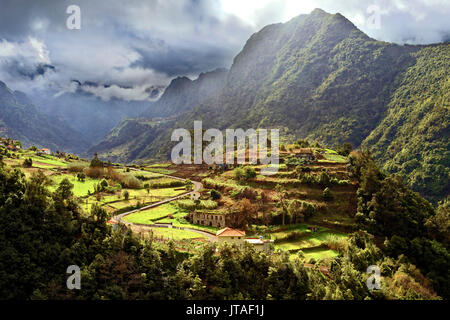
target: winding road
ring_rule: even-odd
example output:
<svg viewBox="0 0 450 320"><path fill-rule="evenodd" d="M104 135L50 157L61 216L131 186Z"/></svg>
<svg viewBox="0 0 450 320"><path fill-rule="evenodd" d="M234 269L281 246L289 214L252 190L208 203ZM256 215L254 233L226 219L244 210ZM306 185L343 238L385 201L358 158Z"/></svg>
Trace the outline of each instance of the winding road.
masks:
<svg viewBox="0 0 450 320"><path fill-rule="evenodd" d="M116 223L121 223L128 226L138 228L141 230L149 230L153 229L152 227L128 222L122 220L122 218L134 213L154 208L162 205L179 199L186 196L200 191L203 187L202 183L195 181L191 181L194 186L193 190L179 195L147 206L134 210L130 211L114 216L111 220ZM217 242L217 237L210 233L190 228L183 228L182 229L194 232L207 237L209 241L213 242ZM182 181L186 181L186 179L181 178L169 175L161 174L162 176ZM129 169L137 170L133 168Z"/></svg>

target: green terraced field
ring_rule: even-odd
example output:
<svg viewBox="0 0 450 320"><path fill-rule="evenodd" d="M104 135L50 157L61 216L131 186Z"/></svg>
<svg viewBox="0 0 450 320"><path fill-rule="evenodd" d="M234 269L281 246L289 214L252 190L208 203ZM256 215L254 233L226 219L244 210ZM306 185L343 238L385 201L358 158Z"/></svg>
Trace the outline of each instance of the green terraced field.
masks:
<svg viewBox="0 0 450 320"><path fill-rule="evenodd" d="M206 237L202 235L192 231L186 230L182 230L170 228L152 228L152 232L153 231L155 236L161 236L165 238L169 238L174 240L193 239L205 239Z"/></svg>
<svg viewBox="0 0 450 320"><path fill-rule="evenodd" d="M178 207L170 203L168 203L151 209L134 213L123 218L124 221L132 223L145 224L153 224L157 220L165 217L170 214L174 214L179 211Z"/></svg>
<svg viewBox="0 0 450 320"><path fill-rule="evenodd" d="M51 191L52 191L56 190L59 184L63 179L68 178L70 182L74 185L73 192L75 196L80 197L84 197L88 195L89 190L92 194L94 191L94 185L99 183L101 181L97 179L85 178L85 182L81 182L74 176L70 174L64 174L62 175L56 175L51 177L51 180L55 183L49 187Z"/></svg>

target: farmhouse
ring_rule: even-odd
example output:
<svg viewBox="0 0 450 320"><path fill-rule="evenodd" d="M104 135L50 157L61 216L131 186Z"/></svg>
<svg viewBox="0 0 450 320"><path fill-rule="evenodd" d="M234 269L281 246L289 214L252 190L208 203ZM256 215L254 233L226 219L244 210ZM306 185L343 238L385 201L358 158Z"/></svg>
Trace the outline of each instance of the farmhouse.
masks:
<svg viewBox="0 0 450 320"><path fill-rule="evenodd" d="M230 227L226 227L226 228L219 230L216 234L219 243L222 242L226 242L234 244L241 245L245 240L244 241L245 235L245 231L238 230L229 228Z"/></svg>
<svg viewBox="0 0 450 320"><path fill-rule="evenodd" d="M223 228L226 226L227 222L227 216L226 214L222 214L215 212L210 213L206 212L192 212L189 214L189 218L192 223L201 225L208 226Z"/></svg>
<svg viewBox="0 0 450 320"><path fill-rule="evenodd" d="M46 148L41 149L42 152L46 154L50 155L51 153L50 149Z"/></svg>

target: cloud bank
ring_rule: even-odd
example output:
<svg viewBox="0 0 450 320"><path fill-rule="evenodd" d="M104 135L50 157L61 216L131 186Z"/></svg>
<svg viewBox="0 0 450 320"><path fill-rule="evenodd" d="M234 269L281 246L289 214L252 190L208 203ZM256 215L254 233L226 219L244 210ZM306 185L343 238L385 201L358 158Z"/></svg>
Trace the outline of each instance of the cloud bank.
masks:
<svg viewBox="0 0 450 320"><path fill-rule="evenodd" d="M235 55L240 51L251 34L268 24L286 21L299 14L308 13L316 7L332 13L340 12L371 37L381 40L399 43L426 44L450 39L450 2L446 0L275 0L155 0L144 1L134 0L125 2L117 0L99 1L77 0L81 10L81 30L70 30L66 28L67 8L73 1L27 0L1 0L0 23L0 78L12 88L27 92L34 91L51 92L55 95L78 90L94 95L104 100L115 99L143 101L155 99L161 87L165 86L176 76L196 77L201 72L230 66ZM370 6L375 6L380 25L375 28L370 22L374 14L367 11Z"/></svg>

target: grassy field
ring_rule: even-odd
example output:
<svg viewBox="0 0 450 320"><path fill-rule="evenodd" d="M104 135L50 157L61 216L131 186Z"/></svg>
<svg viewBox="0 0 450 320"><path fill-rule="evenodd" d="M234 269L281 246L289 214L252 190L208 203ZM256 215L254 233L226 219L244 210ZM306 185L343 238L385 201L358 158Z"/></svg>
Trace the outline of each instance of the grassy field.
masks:
<svg viewBox="0 0 450 320"><path fill-rule="evenodd" d="M167 168L153 167L147 167L146 170L150 172L162 174L170 175L177 171L174 170L166 169Z"/></svg>
<svg viewBox="0 0 450 320"><path fill-rule="evenodd" d="M192 231L186 230L182 230L170 228L152 228L152 232L153 231L155 236L158 237L158 236L175 240L192 239L205 239L206 237L202 235Z"/></svg>
<svg viewBox="0 0 450 320"><path fill-rule="evenodd" d="M179 211L178 207L170 203L168 203L151 209L134 213L123 218L124 221L132 223L145 224L153 224L157 220L166 217L170 214L175 214Z"/></svg>
<svg viewBox="0 0 450 320"><path fill-rule="evenodd" d="M340 155L335 152L328 152L324 154L326 161L332 161L338 163L347 163L348 161L347 157L345 157ZM320 160L319 161L320 163Z"/></svg>
<svg viewBox="0 0 450 320"><path fill-rule="evenodd" d="M61 181L66 178L74 185L73 192L75 196L80 197L84 197L88 195L89 190L92 194L94 191L94 185L99 183L99 180L95 179L87 178L86 177L85 182L80 182L74 175L69 174L65 174L61 175L55 175L51 177L51 180L55 183L49 187L51 191L57 190L56 189Z"/></svg>
<svg viewBox="0 0 450 320"><path fill-rule="evenodd" d="M338 233L322 227L319 227L317 232L311 232L305 224L291 226L289 229L270 233L271 237L275 239L281 239L275 244L275 248L286 251L306 250L305 254L311 257L315 257L323 256L330 257L338 254L335 251L324 248L318 248L311 251L307 249L318 247L325 244L330 237L334 237L340 239L348 238L346 234ZM295 231L300 232L301 236L297 239L288 240L282 240Z"/></svg>
<svg viewBox="0 0 450 320"><path fill-rule="evenodd" d="M307 260L311 259L312 258L316 260L322 260L336 257L337 255L338 257L338 252L333 250L327 249L315 249L304 253L305 256Z"/></svg>

